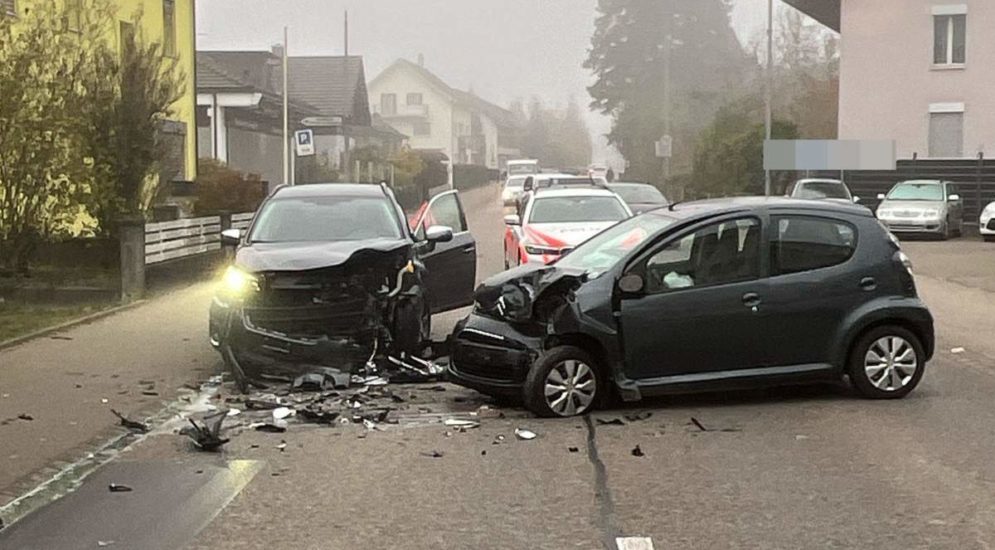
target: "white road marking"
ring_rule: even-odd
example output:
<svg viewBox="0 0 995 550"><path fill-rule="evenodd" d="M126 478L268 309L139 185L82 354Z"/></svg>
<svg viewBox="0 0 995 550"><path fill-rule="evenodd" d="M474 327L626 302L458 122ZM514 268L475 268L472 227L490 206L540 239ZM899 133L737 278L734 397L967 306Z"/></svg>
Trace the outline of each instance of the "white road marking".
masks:
<svg viewBox="0 0 995 550"><path fill-rule="evenodd" d="M618 550L655 550L652 541L649 537L616 537L616 545Z"/></svg>

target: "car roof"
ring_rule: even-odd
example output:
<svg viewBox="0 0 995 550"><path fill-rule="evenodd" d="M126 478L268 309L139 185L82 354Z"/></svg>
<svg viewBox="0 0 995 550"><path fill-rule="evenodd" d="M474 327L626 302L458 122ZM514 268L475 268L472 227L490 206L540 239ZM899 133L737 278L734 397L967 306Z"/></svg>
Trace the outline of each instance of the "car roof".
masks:
<svg viewBox="0 0 995 550"><path fill-rule="evenodd" d="M635 186L650 187L657 188L650 184L641 182L610 182L608 187L623 186Z"/></svg>
<svg viewBox="0 0 995 550"><path fill-rule="evenodd" d="M593 185L589 187L570 186L566 187L542 188L535 191L536 198L543 197L558 197L581 196L603 196L616 197L615 193L607 189Z"/></svg>
<svg viewBox="0 0 995 550"><path fill-rule="evenodd" d="M805 178L803 179L799 179L795 184L818 183L826 183L843 184L843 181L838 179L826 178Z"/></svg>
<svg viewBox="0 0 995 550"><path fill-rule="evenodd" d="M814 212L827 212L854 215L864 217L873 217L871 211L865 207L844 202L798 199L783 197L775 197L752 196L702 200L675 204L650 211L643 215L655 215L683 219L711 217L727 213L744 212L750 212L760 209L775 210L808 210Z"/></svg>
<svg viewBox="0 0 995 550"><path fill-rule="evenodd" d="M340 196L364 197L387 197L380 185L372 184L338 183L320 183L316 184L306 184L280 187L274 194L274 198L303 197Z"/></svg>
<svg viewBox="0 0 995 550"><path fill-rule="evenodd" d="M945 183L947 180L929 179L912 179L910 180L904 180L897 183L896 185L903 184L938 184Z"/></svg>

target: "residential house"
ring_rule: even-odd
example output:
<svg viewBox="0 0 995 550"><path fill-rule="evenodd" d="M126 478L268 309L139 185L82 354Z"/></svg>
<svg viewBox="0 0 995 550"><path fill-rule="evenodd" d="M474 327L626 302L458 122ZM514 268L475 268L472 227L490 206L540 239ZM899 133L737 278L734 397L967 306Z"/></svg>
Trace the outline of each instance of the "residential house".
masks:
<svg viewBox="0 0 995 550"><path fill-rule="evenodd" d="M198 65L203 71L198 80L198 102L202 109L201 132L209 146L202 145L200 154L226 161L234 168L261 174L270 182L281 183L283 179L282 107L283 95L283 51L278 45L271 51L199 51ZM363 61L361 56L325 56L303 57L288 57L288 81L291 131L305 128L313 130L317 162L331 170L347 170L349 150L372 143L389 151L399 148L405 137L394 131L376 126L369 110ZM216 107L219 115L213 116Z"/></svg>
<svg viewBox="0 0 995 550"><path fill-rule="evenodd" d="M172 181L192 181L196 179L197 168L196 97L195 73L195 0L110 0L111 4L115 9L113 28L107 28L107 36L120 49L124 41L140 36L146 40L160 43L165 53L176 59L177 71L184 76L185 84L182 96L173 106L172 116L163 123L163 130L172 150L161 172L162 176ZM21 17L35 2L52 2L52 0L0 0L0 16ZM86 8L87 0L63 0L69 7L81 10ZM140 22L141 29L134 28L136 21Z"/></svg>
<svg viewBox="0 0 995 550"><path fill-rule="evenodd" d="M892 139L896 141L898 158L974 158L982 151L989 157L995 153L995 73L989 70L995 63L995 33L990 32L988 24L995 21L995 0L785 0L841 34L839 133L840 139Z"/></svg>
<svg viewBox="0 0 995 550"><path fill-rule="evenodd" d="M409 136L409 145L416 150L442 152L454 164L478 165L497 170L501 164L500 152L510 157L517 152L502 139L502 135L511 135L516 122L512 113L477 96L473 93L454 89L419 63L398 59L369 83L370 103L375 113L396 130Z"/></svg>

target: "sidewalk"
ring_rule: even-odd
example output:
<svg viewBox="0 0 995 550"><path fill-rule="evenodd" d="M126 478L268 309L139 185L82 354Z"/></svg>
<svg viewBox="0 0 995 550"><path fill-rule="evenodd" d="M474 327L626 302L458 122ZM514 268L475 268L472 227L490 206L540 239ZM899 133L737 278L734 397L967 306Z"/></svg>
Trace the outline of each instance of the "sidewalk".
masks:
<svg viewBox="0 0 995 550"><path fill-rule="evenodd" d="M158 297L141 306L46 337L30 341L0 352L0 463L0 506L49 477L65 464L77 460L95 446L122 432L110 408L141 418L160 410L165 403L176 399L178 388L187 383L203 380L217 368L219 359L206 340L207 314L213 283L205 282Z"/></svg>

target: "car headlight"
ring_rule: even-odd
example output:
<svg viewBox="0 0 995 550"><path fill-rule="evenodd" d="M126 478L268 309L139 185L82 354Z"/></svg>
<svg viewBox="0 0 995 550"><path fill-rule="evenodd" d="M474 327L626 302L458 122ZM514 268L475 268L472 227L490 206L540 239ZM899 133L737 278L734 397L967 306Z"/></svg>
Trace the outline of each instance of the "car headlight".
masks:
<svg viewBox="0 0 995 550"><path fill-rule="evenodd" d="M922 211L923 217L927 219L938 219L940 216L940 209L927 209Z"/></svg>
<svg viewBox="0 0 995 550"><path fill-rule="evenodd" d="M558 255L561 253L561 249L559 248L543 246L538 245L526 244L525 247L527 253L531 255Z"/></svg>
<svg viewBox="0 0 995 550"><path fill-rule="evenodd" d="M222 278L220 292L228 296L235 297L242 297L248 290L257 288L256 278L252 275L234 266L230 266L225 272Z"/></svg>

